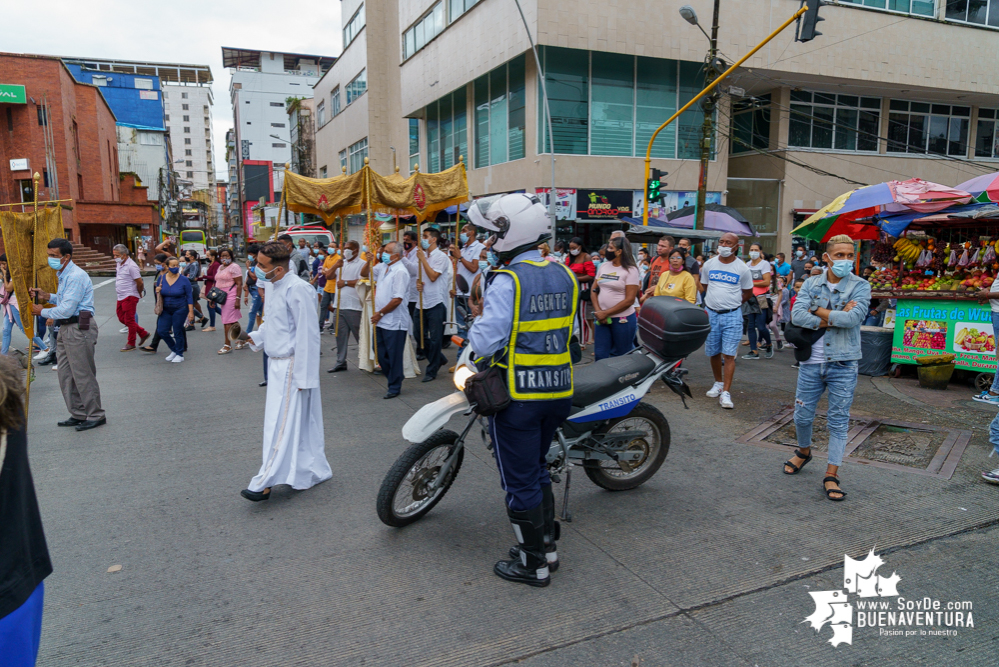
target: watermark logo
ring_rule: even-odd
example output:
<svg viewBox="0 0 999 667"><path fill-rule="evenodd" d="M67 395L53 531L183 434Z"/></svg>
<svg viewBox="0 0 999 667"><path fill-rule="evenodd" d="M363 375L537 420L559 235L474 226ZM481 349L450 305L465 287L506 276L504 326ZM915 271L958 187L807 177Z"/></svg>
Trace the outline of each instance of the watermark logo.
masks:
<svg viewBox="0 0 999 667"><path fill-rule="evenodd" d="M872 549L864 559L856 560L845 554L844 562L843 589L809 592L815 604L815 611L803 621L820 633L827 623L832 630L832 637L827 641L835 647L843 643L852 645L854 628L878 628L880 636L956 636L959 628L974 628L973 606L970 601L942 601L933 598L907 599L897 591L901 578L894 570L890 576L878 575L878 569L886 563Z"/></svg>

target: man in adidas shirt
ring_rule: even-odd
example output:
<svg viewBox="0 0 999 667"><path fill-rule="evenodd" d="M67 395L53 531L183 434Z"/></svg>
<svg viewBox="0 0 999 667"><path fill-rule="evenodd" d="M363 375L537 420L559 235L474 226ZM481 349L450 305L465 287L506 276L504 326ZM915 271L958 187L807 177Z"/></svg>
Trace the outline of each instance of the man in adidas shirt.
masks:
<svg viewBox="0 0 999 667"><path fill-rule="evenodd" d="M730 393L735 367L735 359L742 336L743 322L741 309L742 303L753 297L753 281L750 269L736 254L740 239L733 233L726 233L719 241L718 254L705 262L700 272L700 288L704 293L704 304L707 310L711 329L705 344L706 353L710 358L715 381L707 396L712 398L719 397L720 406L730 409L734 407Z"/></svg>

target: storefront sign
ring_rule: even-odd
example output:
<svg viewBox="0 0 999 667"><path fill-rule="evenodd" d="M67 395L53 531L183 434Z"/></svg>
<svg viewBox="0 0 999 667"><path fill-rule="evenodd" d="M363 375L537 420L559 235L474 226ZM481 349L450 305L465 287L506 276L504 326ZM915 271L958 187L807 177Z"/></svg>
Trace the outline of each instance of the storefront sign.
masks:
<svg viewBox="0 0 999 667"><path fill-rule="evenodd" d="M915 300L899 299L897 303L891 361L914 363L916 357L928 355L953 353L957 355L955 362L960 369L994 372L996 365L996 343L991 318L992 313L988 304L982 306L973 301Z"/></svg>
<svg viewBox="0 0 999 667"><path fill-rule="evenodd" d="M697 191L663 191L663 203L657 202L650 207L649 218L665 222L667 214L688 206L695 206L697 199ZM643 216L644 208L643 204L644 190L636 190L633 194L633 209L635 213L634 217L639 218ZM706 192L706 203L722 204L720 192Z"/></svg>
<svg viewBox="0 0 999 667"><path fill-rule="evenodd" d="M30 170L30 166L29 159L25 158L21 159L10 159L10 167L11 171L25 171Z"/></svg>
<svg viewBox="0 0 999 667"><path fill-rule="evenodd" d="M0 83L0 103L17 104L27 104L26 90L23 85L9 84L4 84Z"/></svg>
<svg viewBox="0 0 999 667"><path fill-rule="evenodd" d="M575 220L576 216L577 190L570 188L556 188L556 220ZM551 188L536 188L536 193L543 204L548 208L550 204L549 195Z"/></svg>
<svg viewBox="0 0 999 667"><path fill-rule="evenodd" d="M598 190L578 189L577 194L577 218L592 220L614 220L623 216L632 217L633 193L629 190Z"/></svg>

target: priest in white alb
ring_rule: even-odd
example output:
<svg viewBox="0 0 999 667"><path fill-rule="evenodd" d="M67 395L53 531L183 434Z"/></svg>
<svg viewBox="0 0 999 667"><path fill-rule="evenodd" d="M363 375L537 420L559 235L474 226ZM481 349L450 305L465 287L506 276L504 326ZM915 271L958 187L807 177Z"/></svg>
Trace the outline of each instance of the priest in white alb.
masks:
<svg viewBox="0 0 999 667"><path fill-rule="evenodd" d="M267 242L260 250L254 270L258 280L267 283L263 325L249 334L253 351L265 350L268 358L268 382L264 417L263 458L260 470L240 495L252 501L268 500L274 485L286 484L297 490L307 489L332 477L332 472L324 453L324 433L319 381L320 336L316 321L316 298L314 288L288 270L290 251L281 242Z"/></svg>

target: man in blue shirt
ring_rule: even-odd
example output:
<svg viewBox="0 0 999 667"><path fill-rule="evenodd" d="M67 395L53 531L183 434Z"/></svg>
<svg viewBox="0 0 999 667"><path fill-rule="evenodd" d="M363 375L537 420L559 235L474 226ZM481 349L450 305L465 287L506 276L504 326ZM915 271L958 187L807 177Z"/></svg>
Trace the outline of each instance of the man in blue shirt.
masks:
<svg viewBox="0 0 999 667"><path fill-rule="evenodd" d="M53 320L60 328L56 349L60 387L71 415L69 419L59 422L58 426L75 427L78 432L106 424L106 417L101 405L100 389L97 381L94 354L99 332L94 317L94 303L93 284L87 273L72 261L73 246L67 239L57 238L48 243L48 263L58 274L58 291L53 295L34 287L29 290L31 296L54 305L47 308L33 302L31 308L34 315Z"/></svg>
<svg viewBox="0 0 999 667"><path fill-rule="evenodd" d="M777 275L786 278L791 272L791 265L786 262L784 253L777 253L776 258L773 265Z"/></svg>

